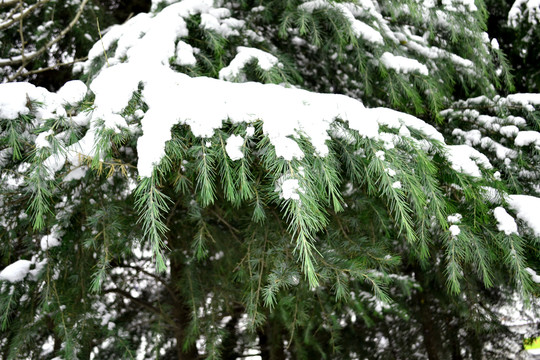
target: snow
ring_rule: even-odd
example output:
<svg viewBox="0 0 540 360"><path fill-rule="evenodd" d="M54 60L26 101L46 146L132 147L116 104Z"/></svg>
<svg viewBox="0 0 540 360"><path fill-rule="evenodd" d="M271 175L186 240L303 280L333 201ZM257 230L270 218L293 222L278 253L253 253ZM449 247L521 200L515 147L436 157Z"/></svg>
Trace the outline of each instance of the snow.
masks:
<svg viewBox="0 0 540 360"><path fill-rule="evenodd" d="M32 262L28 260L19 260L9 265L0 272L0 280L4 280L13 283L22 281L26 277L30 270L30 266Z"/></svg>
<svg viewBox="0 0 540 360"><path fill-rule="evenodd" d="M241 46L237 47L237 54L227 67L222 68L219 73L219 78L223 80L233 80L238 77L242 68L247 64L253 60L257 60L260 68L267 71L271 69L272 67L280 65L278 59L273 55L259 49Z"/></svg>
<svg viewBox="0 0 540 360"><path fill-rule="evenodd" d="M447 156L452 165L453 169L474 177L480 177L481 173L478 164L482 165L485 169L491 169L492 166L487 157L475 149L467 145L447 145Z"/></svg>
<svg viewBox="0 0 540 360"><path fill-rule="evenodd" d="M533 281L533 282L538 283L540 283L540 276L537 275L536 271L532 270L532 269L528 267L524 269L526 270L525 271L530 274ZM540 350L539 348L538 350Z"/></svg>
<svg viewBox="0 0 540 360"><path fill-rule="evenodd" d="M64 182L68 182L74 180L78 180L85 176L88 169L88 167L86 166L80 166L82 167L77 167L71 171L64 177L62 181Z"/></svg>
<svg viewBox="0 0 540 360"><path fill-rule="evenodd" d="M364 110L364 116L367 118L373 118L379 125L383 125L393 129L401 130L404 126L421 132L431 139L439 142L444 143L444 136L432 126L421 120L411 115L393 110L388 108L370 108ZM402 131L402 136L406 136L405 135ZM360 130L359 128L355 128L353 129ZM374 135L369 137L376 136Z"/></svg>
<svg viewBox="0 0 540 360"><path fill-rule="evenodd" d="M83 100L88 90L87 86L83 82L79 80L73 80L67 82L59 89L57 93L63 102L69 105L75 105Z"/></svg>
<svg viewBox="0 0 540 360"><path fill-rule="evenodd" d="M48 177L46 177L50 180L53 180L54 178L55 173L61 169L64 165L66 160L65 156L60 154L54 154L50 156L43 162L44 167L47 169L48 173Z"/></svg>
<svg viewBox="0 0 540 360"><path fill-rule="evenodd" d="M512 94L507 96L507 100L512 103L517 104L519 104L525 106L529 104L536 105L540 105L540 93L519 93L515 94ZM540 4L540 0L538 0L539 2Z"/></svg>
<svg viewBox="0 0 540 360"><path fill-rule="evenodd" d="M461 222L462 216L461 214L457 213L446 216L448 217L447 218L447 221L451 224L456 224Z"/></svg>
<svg viewBox="0 0 540 360"><path fill-rule="evenodd" d="M527 146L533 144L540 146L540 133L535 131L520 131L517 135L514 141L515 145L518 146L522 147L523 146Z"/></svg>
<svg viewBox="0 0 540 360"><path fill-rule="evenodd" d="M47 137L54 134L53 130L52 129L48 130L48 131L40 133L37 137L35 141L36 148L39 149L47 147L50 147L50 142L45 138Z"/></svg>
<svg viewBox="0 0 540 360"><path fill-rule="evenodd" d="M288 199L299 200L300 198L298 193L300 189L299 183L297 179L287 179L283 184L281 189L282 191L280 196L285 199Z"/></svg>
<svg viewBox="0 0 540 360"><path fill-rule="evenodd" d="M419 61L401 56L397 56L392 54L388 52L384 52L380 59L381 63L387 68L393 69L397 72L406 74L411 73L419 73L423 75L427 76L429 73L426 65L420 63Z"/></svg>
<svg viewBox="0 0 540 360"><path fill-rule="evenodd" d="M233 83L202 77L195 78L163 68L152 72L138 70L137 66L129 64L122 64L109 68L97 77L104 84L117 78L113 73L117 67L121 73L139 74L140 81L144 84L143 97L149 108L141 121L143 134L138 140L139 172L140 176L149 176L153 168L164 155L165 142L170 139L170 128L177 123L184 123L190 126L195 136L207 138L213 136L214 130L221 127L223 120L251 123L257 120L263 120L263 133L268 136L275 149L277 156L286 160L301 159L304 155L294 138L301 134L309 138L318 155L325 156L329 152L325 142L329 139L328 131L334 119L339 118L349 122L350 128L357 130L361 136L373 138L378 136L377 112L366 108L358 101L342 95L312 93L304 90L287 88L271 84L264 85L259 83ZM119 90L130 94L135 85L134 81L132 87L125 86ZM120 98L128 99L127 95ZM120 104L114 108L121 108Z"/></svg>
<svg viewBox="0 0 540 360"><path fill-rule="evenodd" d="M449 230L453 237L455 237L459 235L461 231L459 227L456 225L451 225L449 228Z"/></svg>
<svg viewBox="0 0 540 360"><path fill-rule="evenodd" d="M351 25L352 30L357 37L362 38L367 41L373 43L383 45L384 41L382 36L380 32L363 22L355 18L351 10L344 4L334 3L333 5L342 12L346 19L348 19Z"/></svg>
<svg viewBox="0 0 540 360"><path fill-rule="evenodd" d="M183 41L179 41L176 48L176 64L184 66L194 66L196 63L196 59L194 55L194 50L192 46L188 44Z"/></svg>
<svg viewBox="0 0 540 360"><path fill-rule="evenodd" d="M517 126L513 125L509 125L505 126L502 126L499 130L499 132L503 135L507 137L512 137L516 136L519 132L519 128Z"/></svg>
<svg viewBox="0 0 540 360"><path fill-rule="evenodd" d="M384 44L384 40L380 32L367 24L355 18L355 14L350 10L352 9L345 4L335 3L322 0L311 1L305 2L298 7L301 9L311 13L315 10L331 8L335 8L341 11L344 16L350 23L353 33L358 37L372 43L382 45ZM373 4L367 9L373 9Z"/></svg>
<svg viewBox="0 0 540 360"><path fill-rule="evenodd" d="M526 195L508 195L508 203L511 208L516 212L518 218L524 221L529 227L533 232L536 237L540 237L540 218L538 210L540 209L540 198L532 196Z"/></svg>
<svg viewBox="0 0 540 360"><path fill-rule="evenodd" d="M271 84L247 83L239 84L203 77L191 78L170 68L169 60L175 56L177 64L195 65L194 49L180 39L189 35L184 18L194 14L201 14L203 28L222 31L230 36L242 23L231 18L229 9L214 8L211 0L188 0L170 5L155 15L139 14L120 26L113 26L103 36L103 43L96 43L83 67L86 72L92 61L117 41L116 51L109 54L109 66L102 69L90 84L90 89L95 95L94 110L89 114L79 114L72 119L77 124L89 126L89 130L80 141L68 147L65 155L53 156L45 161L51 175L63 167L66 160L75 166L81 166L81 156L94 156L96 135L102 127L116 131L125 130L131 131L121 113L135 92L141 86L143 99L148 106L148 112L139 112L142 134L137 141L139 176L148 177L165 154L165 143L171 139L171 128L176 124L187 124L196 137L209 139L225 120L248 124L247 137L252 135L252 122L263 121L262 130L274 147L277 156L289 161L304 158L304 153L296 141L301 135L310 141L317 156L326 156L329 151L326 141L330 139L329 130L335 119L341 119L361 136L382 141L387 149L392 148L400 136L413 139L410 130L417 130L444 146L444 138L435 128L416 117L385 108L366 109L361 102L343 95L315 93ZM52 94L27 84L15 85L16 101L0 109L11 117L28 112L26 106L26 92L33 92L33 98L51 98L56 103L80 101L86 94L86 86L78 81L67 84L58 94ZM261 69L267 71L280 64L275 56L259 49L239 46L235 58L219 72L221 80L236 77L247 62L256 59ZM449 157L455 169L480 177L477 162L488 168L492 167L486 157L470 147L448 146ZM337 7L353 25L358 23L356 18L367 12L377 19L385 31L378 13L369 1L363 1L360 5L314 1L300 5L307 11L322 8ZM380 60L398 72L428 74L427 67L416 60L384 53ZM228 155L233 159L241 158L238 148L239 138L231 137L228 141ZM399 135L384 133L379 134L380 124L398 130ZM83 176L83 172L77 171L64 178L65 182ZM429 142L418 142L420 147L428 149ZM65 111L61 106L46 111ZM9 84L0 86L0 92L8 88ZM46 145L42 138L37 144Z"/></svg>
<svg viewBox="0 0 540 360"><path fill-rule="evenodd" d="M60 236L58 228L58 226L56 226L51 229L51 233L42 237L40 242L40 246L43 251L45 251L53 247L55 247L61 245Z"/></svg>
<svg viewBox="0 0 540 360"><path fill-rule="evenodd" d="M228 155L231 159L231 160L235 161L243 158L244 156L243 152L242 151L242 147L244 143L244 139L241 136L237 135L232 135L227 139L227 143L225 148Z"/></svg>
<svg viewBox="0 0 540 360"><path fill-rule="evenodd" d="M279 193L279 197L286 200L290 199L295 200L300 200L299 192L303 192L303 189L300 187L298 179L288 178L288 176L284 175L277 181L275 191Z"/></svg>
<svg viewBox="0 0 540 360"><path fill-rule="evenodd" d="M27 83L7 83L0 86L0 118L11 120L16 119L20 114L24 115L29 113L29 109L27 107L27 96L36 88L32 85Z"/></svg>
<svg viewBox="0 0 540 360"><path fill-rule="evenodd" d="M498 207L494 209L494 215L498 223L497 227L499 231L503 231L507 235L515 234L518 235L517 225L513 217L508 214L506 210L502 207Z"/></svg>
<svg viewBox="0 0 540 360"><path fill-rule="evenodd" d="M527 14L527 21L532 24L537 24L538 20L540 20L540 0L516 0L513 4L508 14L508 22L511 26L516 27L523 17L522 7L524 7Z"/></svg>
<svg viewBox="0 0 540 360"><path fill-rule="evenodd" d="M392 188L398 189L402 189L402 185L400 181L397 181L392 184Z"/></svg>

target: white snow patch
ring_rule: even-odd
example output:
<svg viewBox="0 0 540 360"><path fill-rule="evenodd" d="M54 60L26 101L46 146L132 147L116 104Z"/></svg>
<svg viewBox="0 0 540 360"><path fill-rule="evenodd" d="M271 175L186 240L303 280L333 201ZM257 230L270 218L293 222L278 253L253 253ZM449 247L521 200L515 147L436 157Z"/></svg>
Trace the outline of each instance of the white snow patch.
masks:
<svg viewBox="0 0 540 360"><path fill-rule="evenodd" d="M516 137L514 141L515 145L520 147L527 146L531 144L536 144L534 145L540 146L540 133L535 131L520 131Z"/></svg>
<svg viewBox="0 0 540 360"><path fill-rule="evenodd" d="M506 210L502 207L498 207L494 209L494 215L498 223L497 227L499 231L504 231L505 235L518 234L518 230L517 225L513 217L508 214Z"/></svg>
<svg viewBox="0 0 540 360"><path fill-rule="evenodd" d="M478 164L482 165L485 169L491 169L492 166L487 157L475 149L467 145L447 145L447 155L448 159L452 164L452 168L457 171L476 177L480 177L481 173Z"/></svg>
<svg viewBox="0 0 540 360"><path fill-rule="evenodd" d="M196 59L194 55L194 50L192 46L188 44L183 41L179 41L176 48L176 58L175 62L179 65L184 66L194 66L196 63Z"/></svg>
<svg viewBox="0 0 540 360"><path fill-rule="evenodd" d="M411 73L419 73L426 76L429 74L428 69L425 65L414 59L407 58L402 56L397 56L392 54L388 52L384 52L380 59L381 63L387 68L391 68L397 72L406 74Z"/></svg>
<svg viewBox="0 0 540 360"><path fill-rule="evenodd" d="M51 229L51 233L42 237L40 242L40 246L43 251L45 251L49 249L50 248L55 247L61 245L60 237L61 237L57 227L56 226Z"/></svg>
<svg viewBox="0 0 540 360"><path fill-rule="evenodd" d="M454 237L458 236L459 235L461 231L459 227L460 226L455 225L451 225L449 228L449 230Z"/></svg>
<svg viewBox="0 0 540 360"><path fill-rule="evenodd" d="M530 228L534 233L535 236L540 237L540 217L538 214L538 209L540 209L540 198L532 196L526 195L508 195L508 203L511 208L516 211L517 217L525 222Z"/></svg>
<svg viewBox="0 0 540 360"><path fill-rule="evenodd" d="M537 275L536 271L528 267L524 269L526 270L525 271L530 274L533 281L533 282L538 283L540 283L540 276Z"/></svg>
<svg viewBox="0 0 540 360"><path fill-rule="evenodd" d="M20 114L24 115L29 113L29 110L27 106L28 98L29 100L28 94L34 90L36 87L28 83L8 83L0 85L0 119L5 119L12 120L17 118Z"/></svg>
<svg viewBox="0 0 540 360"><path fill-rule="evenodd" d="M299 192L304 192L304 190L300 187L298 179L292 179L287 177L289 176L284 175L276 182L276 186L275 191L279 193L279 197L286 200L290 199L295 200L300 200Z"/></svg>
<svg viewBox="0 0 540 360"><path fill-rule="evenodd" d="M87 171L88 171L88 167L86 166L82 166L76 168L71 171L63 178L62 182L68 182L74 180L78 180L85 176Z"/></svg>
<svg viewBox="0 0 540 360"><path fill-rule="evenodd" d="M0 279L8 281L12 283L19 282L23 280L27 275L30 269L31 261L27 260L19 260L9 265L0 272Z"/></svg>
<svg viewBox="0 0 540 360"><path fill-rule="evenodd" d="M448 214L447 221L451 224L456 224L461 222L462 216L461 214L457 213L449 215Z"/></svg>
<svg viewBox="0 0 540 360"><path fill-rule="evenodd" d="M51 145L50 142L45 138L54 134L54 133L52 129L49 130L41 133L37 136L35 141L36 149L39 149L52 146Z"/></svg>
<svg viewBox="0 0 540 360"><path fill-rule="evenodd" d="M219 78L223 80L233 80L238 77L242 69L252 60L257 60L260 68L266 71L279 64L277 57L267 52L254 48L239 46L237 49L237 54L227 67L222 68L219 73Z"/></svg>
<svg viewBox="0 0 540 360"><path fill-rule="evenodd" d="M70 105L75 105L83 100L88 90L87 86L83 82L79 80L73 80L67 82L58 90L57 95L61 98L62 102L66 103Z"/></svg>
<svg viewBox="0 0 540 360"><path fill-rule="evenodd" d="M243 158L244 156L243 151L242 153L242 148L244 141L243 137L242 137L238 135L231 135L227 140L227 142L225 148L228 155L231 159L231 160L235 161Z"/></svg>

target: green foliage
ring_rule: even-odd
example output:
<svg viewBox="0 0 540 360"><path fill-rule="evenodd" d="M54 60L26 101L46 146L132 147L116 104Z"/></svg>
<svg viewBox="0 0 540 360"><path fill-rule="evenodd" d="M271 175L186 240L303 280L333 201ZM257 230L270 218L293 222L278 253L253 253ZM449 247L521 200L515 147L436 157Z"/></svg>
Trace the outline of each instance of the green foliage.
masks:
<svg viewBox="0 0 540 360"><path fill-rule="evenodd" d="M135 81L119 107L97 98L97 78L136 61L129 52L153 30L145 27L161 15L191 3L154 2L152 15L142 15L104 34L80 75L95 93L71 102L30 86L15 118L4 112L0 98L0 234L0 260L3 266L29 259L31 266L21 279L0 278L0 356L7 358L96 358L231 359L257 352L263 359L448 358L481 358L510 349L515 339L495 311L512 300L515 292L525 297L537 292L528 268L539 264L537 239L525 220L519 220L519 234L504 234L492 212L498 205L509 209L508 193L538 196L538 144L519 146L500 127L514 124L518 131L540 131L536 105L494 96L496 89L511 90L512 76L504 52L491 45L485 32L487 8L478 0L473 10L464 2L447 2L387 1L353 3L338 1L309 3L293 0L224 2L219 10L203 2L176 15L174 34L160 34L170 48L164 61L145 64L149 74L160 66L194 77L212 77L236 83L258 82L276 90L288 87L346 95L363 101L378 125L378 137L364 136L362 120L355 124L339 117L328 120L327 154L319 154L308 129L299 129L289 138L304 156L280 157L263 116L251 113L247 119L226 118L204 138L183 114L189 103L154 105L147 89L153 85L136 74L115 80L119 99L127 82ZM146 177L140 162L146 154L140 140L150 126L161 127L172 106L176 120L151 145L164 152ZM452 145L467 145L480 151L465 159L480 171L477 177L456 166ZM285 117L308 111L310 104L284 110L276 103L276 114ZM495 143L516 152L509 162L499 156ZM230 140L240 137L239 156L231 156ZM88 25L95 17L85 12L80 23ZM193 49L194 63L178 49ZM149 124L149 112L163 111ZM470 142L477 131L485 141ZM481 163L481 154L488 154L489 164ZM313 113L313 126L322 121Z"/></svg>

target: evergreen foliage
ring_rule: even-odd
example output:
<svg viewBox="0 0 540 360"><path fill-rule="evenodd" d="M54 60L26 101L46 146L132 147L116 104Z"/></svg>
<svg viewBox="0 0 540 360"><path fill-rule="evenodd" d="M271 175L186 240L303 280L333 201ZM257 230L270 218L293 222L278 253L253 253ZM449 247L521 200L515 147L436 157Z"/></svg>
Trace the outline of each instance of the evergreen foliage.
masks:
<svg viewBox="0 0 540 360"><path fill-rule="evenodd" d="M154 359L233 359L256 354L265 360L291 358L382 359L507 358L520 352L521 339L507 327L497 310L511 302L530 300L537 292L539 224L524 205L540 203L538 183L540 136L537 94L496 95L512 89L510 65L486 32L487 9L482 1L256 1L183 1L153 1L150 13L140 14L99 34L85 62L75 65L77 80L68 82L55 93L28 83L0 84L0 226L2 271L0 275L0 354L7 359ZM91 16L82 12L81 26L90 24ZM55 1L43 5L43 12L54 11ZM2 44L2 57L12 51ZM24 20L30 34L36 28ZM67 54L80 51L59 47ZM39 23L41 12L31 18Z"/></svg>

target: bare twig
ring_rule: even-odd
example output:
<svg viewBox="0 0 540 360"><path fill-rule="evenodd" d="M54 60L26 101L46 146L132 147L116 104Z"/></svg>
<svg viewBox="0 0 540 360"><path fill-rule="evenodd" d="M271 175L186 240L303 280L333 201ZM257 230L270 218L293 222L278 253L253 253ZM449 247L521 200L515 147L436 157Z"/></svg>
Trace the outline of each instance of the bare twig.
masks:
<svg viewBox="0 0 540 360"><path fill-rule="evenodd" d="M107 66L108 67L110 66L108 60L108 59L102 38L101 32L99 24L99 20L100 19L96 18L96 22L99 36L100 37L100 41L102 45L103 51L105 58Z"/></svg>
<svg viewBox="0 0 540 360"><path fill-rule="evenodd" d="M56 69L60 67L72 65L79 62L85 61L89 58L87 56L85 57L76 59L70 62L62 63L51 66L45 68L41 68L36 70L28 71L21 74L18 76L25 77L35 74L41 73L47 71Z"/></svg>
<svg viewBox="0 0 540 360"><path fill-rule="evenodd" d="M25 42L23 30L23 21L24 17L22 16L20 16L19 21L19 32L21 43L21 55L23 63L24 65L25 61L25 54L24 56L25 50ZM22 8L23 5L23 1L21 0L19 0L19 3Z"/></svg>

